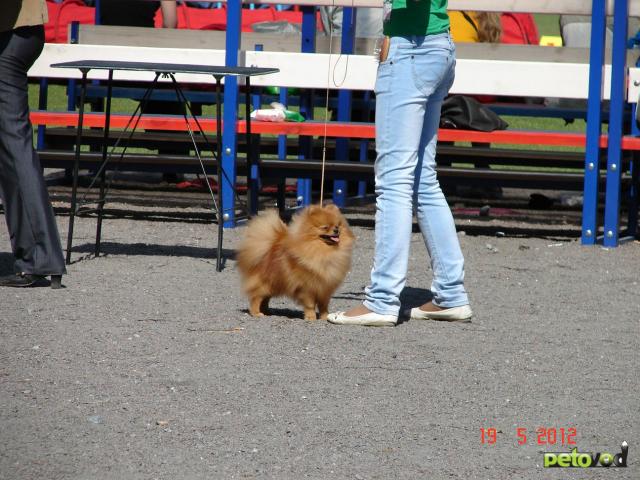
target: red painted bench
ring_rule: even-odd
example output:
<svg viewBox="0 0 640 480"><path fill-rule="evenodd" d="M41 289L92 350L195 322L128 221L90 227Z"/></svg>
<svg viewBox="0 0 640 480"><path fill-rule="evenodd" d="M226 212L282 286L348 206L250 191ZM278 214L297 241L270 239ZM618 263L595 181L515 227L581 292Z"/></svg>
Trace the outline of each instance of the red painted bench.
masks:
<svg viewBox="0 0 640 480"><path fill-rule="evenodd" d="M486 185L493 184L506 187L537 188L559 190L582 189L584 174L584 154L579 152L534 151L480 147L458 147L443 145L438 149L442 162L438 166L438 175L442 184L479 183ZM486 132L440 129L438 139L444 142L472 142L507 145L540 145L585 148L587 135L579 133L517 131L513 130ZM375 139L375 127L372 123L350 122L324 122L280 123L253 121L250 126L253 134L323 137L325 133L330 138ZM278 184L278 204L284 206L284 178L319 178L323 163L316 158L302 160L292 159L283 160L266 157L260 160L260 175L266 184ZM194 157L140 154L129 153L121 161L140 171L153 170L192 173L199 173L200 167ZM324 164L325 179L361 181L374 177L373 162L335 161L331 158ZM151 141L154 146L160 137L165 141L166 133L160 136L148 130L159 130L181 132L186 130L184 117L143 115L137 127L148 131L140 133L138 138L155 138ZM76 155L67 147L74 141L75 129L63 129L54 133L51 139L66 137L66 150L47 149L39 153L42 165L56 168L70 168ZM78 113L35 111L31 113L32 124L53 127L77 127ZM520 169L453 167L449 162L475 163L475 159L490 159L491 165L564 166L570 169L565 171L542 171L538 168ZM105 117L104 113L85 113L83 126L86 130L85 143L102 144L101 134L89 132L89 128L104 128ZM83 151L80 158L83 168L98 168L102 155ZM117 130L125 128L130 120L130 115L112 114L110 122L114 138ZM622 145L625 150L640 150L640 138L626 137ZM216 120L200 117L199 122L205 132L216 132ZM238 175L248 175L245 161L239 158L236 166ZM237 122L236 131L241 134L246 132L246 123L242 119ZM600 143L601 148L607 147L607 137L602 135ZM215 171L216 161L211 157L207 165ZM632 180L625 174L621 180L626 186ZM194 132L198 127L193 119L188 119ZM600 186L604 188L604 174L600 179Z"/></svg>
<svg viewBox="0 0 640 480"><path fill-rule="evenodd" d="M472 142L496 144L525 145L541 145L585 148L587 135L580 133L572 133L545 131L506 130L490 132L444 129L439 129L438 140L445 142ZM358 122L328 122L310 121L298 123L290 122L274 122L252 121L251 128L253 134L282 134L296 136L324 136L340 138L352 138L371 139L375 138L374 124ZM59 127L70 126L77 127L78 114L73 112L32 111L31 120L34 125L55 126ZM144 115L139 121L138 128L142 129L183 131L187 129L184 118L180 117ZM85 113L83 123L84 127L104 127L105 117L104 113ZM111 128L116 129L125 128L131 116L123 114L112 114L111 119ZM622 145L623 150L640 150L640 137L625 136ZM216 119L199 119L200 124L206 132L216 132ZM245 133L246 128L244 120L238 120L237 133ZM607 147L607 135L602 135L600 144L603 149ZM196 121L189 119L192 130L197 128Z"/></svg>

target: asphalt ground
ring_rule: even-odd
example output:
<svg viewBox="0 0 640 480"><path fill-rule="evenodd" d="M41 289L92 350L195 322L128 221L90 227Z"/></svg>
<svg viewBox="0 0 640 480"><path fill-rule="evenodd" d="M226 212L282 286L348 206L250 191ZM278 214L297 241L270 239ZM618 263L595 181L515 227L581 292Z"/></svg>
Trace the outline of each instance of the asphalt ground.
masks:
<svg viewBox="0 0 640 480"><path fill-rule="evenodd" d="M234 266L233 249L244 232L242 227L224 232L225 269L215 272L215 230L203 208L133 206L129 204L110 204L103 232L103 257L92 258L94 218L77 219L73 262L63 280L66 289L0 289L0 477L6 479L229 479L233 478L316 479L497 479L638 478L640 471L639 388L640 244L636 240L610 250L579 245L578 210L544 214L496 207L486 218L479 218L475 207L453 202L461 243L466 259L466 284L476 317L468 324L408 321L387 329L335 326L322 321L305 322L300 308L285 298L272 302L272 317L250 318ZM357 237L352 270L332 301L332 310L349 308L361 301L373 258L373 217L370 206L345 211ZM628 468L544 468L543 452L620 453L622 440L629 443ZM428 299L431 274L419 232L413 234L409 276L402 303L408 308ZM0 228L0 273L10 273L12 264L6 227ZM58 221L64 242L68 217L60 215Z"/></svg>

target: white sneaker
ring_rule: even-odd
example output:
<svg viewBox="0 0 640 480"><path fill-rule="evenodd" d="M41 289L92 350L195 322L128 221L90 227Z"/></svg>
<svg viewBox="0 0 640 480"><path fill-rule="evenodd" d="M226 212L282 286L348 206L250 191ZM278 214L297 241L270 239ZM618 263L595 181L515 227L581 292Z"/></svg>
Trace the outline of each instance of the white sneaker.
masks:
<svg viewBox="0 0 640 480"><path fill-rule="evenodd" d="M469 321L473 315L473 313L469 305L464 305L458 307L448 308L438 311L424 311L417 307L411 309L409 316L411 320L432 320L456 322L457 321Z"/></svg>
<svg viewBox="0 0 640 480"><path fill-rule="evenodd" d="M346 316L344 312L336 312L328 314L328 321L333 324L346 325L371 326L376 327L391 327L397 324L398 317L394 315L383 315L372 312L356 316Z"/></svg>

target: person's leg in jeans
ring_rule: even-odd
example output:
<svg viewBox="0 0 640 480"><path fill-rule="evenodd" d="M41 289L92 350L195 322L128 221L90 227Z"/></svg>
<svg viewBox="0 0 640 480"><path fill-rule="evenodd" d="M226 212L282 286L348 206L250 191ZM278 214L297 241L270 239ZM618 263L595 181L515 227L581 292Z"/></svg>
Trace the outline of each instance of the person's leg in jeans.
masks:
<svg viewBox="0 0 640 480"><path fill-rule="evenodd" d="M27 72L42 50L44 42L44 30L41 26L22 27L12 31L0 33L0 192L15 258L15 271L28 274L47 275L60 275L65 273L64 259L57 227L37 154L33 147L33 130L29 118Z"/></svg>
<svg viewBox="0 0 640 480"><path fill-rule="evenodd" d="M376 206L375 247L374 265L371 274L371 284L366 288L364 306L367 310L384 315L398 315L400 307L399 295L405 285L413 214L412 198L425 106L425 97L413 80L414 57L416 52L416 43L400 37L393 37L388 61L381 65L376 86L376 144L377 156L375 166Z"/></svg>
<svg viewBox="0 0 640 480"><path fill-rule="evenodd" d="M454 49L447 34L409 39L393 37L388 60L379 66L376 88L376 146L378 154L376 162L376 244L374 266L371 275L371 284L366 290L366 298L363 304L344 313L345 317L366 315L369 311L381 315L398 315L400 307L399 297L406 281L414 202L415 200L421 224L434 266L434 287L445 294L451 293L450 280L459 277L457 271L448 271L458 267L458 260L443 259L441 255L450 255L450 244L458 242L450 211L435 176L435 145L441 104L451 84L455 60ZM466 295L453 299L452 303L466 301Z"/></svg>
<svg viewBox="0 0 640 480"><path fill-rule="evenodd" d="M438 127L442 102L453 82L455 61L454 59L438 87L430 96L426 106L420 147L414 199L418 222L431 259L431 266L433 274L431 289L433 301L423 307L428 310L456 307L469 304L464 287L464 260L459 243L452 214L440 187L435 170L435 161Z"/></svg>

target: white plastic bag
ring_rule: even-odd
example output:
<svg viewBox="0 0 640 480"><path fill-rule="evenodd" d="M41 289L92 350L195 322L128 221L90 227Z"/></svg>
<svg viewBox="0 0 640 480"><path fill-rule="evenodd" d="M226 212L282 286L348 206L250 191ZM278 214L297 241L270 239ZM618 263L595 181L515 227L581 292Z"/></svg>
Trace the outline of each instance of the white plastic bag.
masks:
<svg viewBox="0 0 640 480"><path fill-rule="evenodd" d="M257 120L262 121L277 122L281 122L285 120L285 115L283 111L274 109L258 109L251 112L251 118Z"/></svg>
<svg viewBox="0 0 640 480"><path fill-rule="evenodd" d="M258 109L251 112L251 118L257 120L262 121L277 122L281 122L285 121L285 110L283 105L274 101L271 105L272 109Z"/></svg>
<svg viewBox="0 0 640 480"><path fill-rule="evenodd" d="M305 121L304 117L298 112L287 110L283 104L276 102L270 103L271 109L262 109L254 110L250 115L252 119L265 121L276 122L290 121L291 122L301 122Z"/></svg>

